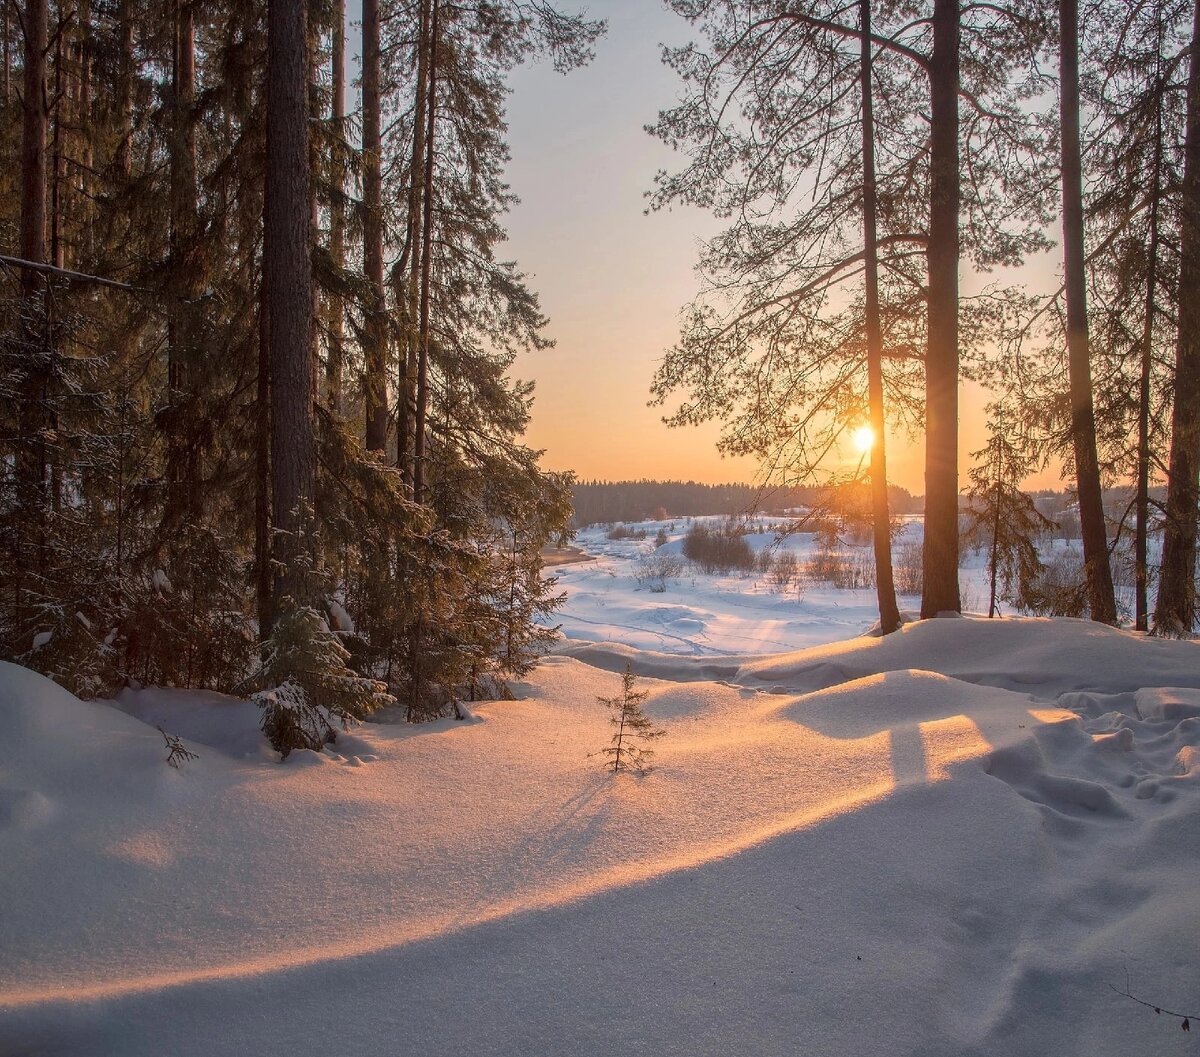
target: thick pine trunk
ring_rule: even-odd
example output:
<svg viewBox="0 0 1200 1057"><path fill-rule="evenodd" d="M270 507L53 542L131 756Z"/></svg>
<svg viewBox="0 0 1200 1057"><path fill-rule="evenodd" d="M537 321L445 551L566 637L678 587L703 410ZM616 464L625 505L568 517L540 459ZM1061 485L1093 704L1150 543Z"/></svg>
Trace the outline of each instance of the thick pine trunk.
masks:
<svg viewBox="0 0 1200 1057"><path fill-rule="evenodd" d="M1163 547L1154 620L1156 634L1189 635L1196 623L1196 593L1197 511L1200 495L1200 299L1195 295L1200 286L1200 59L1200 1L1194 7L1191 67L1188 80L1184 178L1180 206L1180 278L1179 318L1174 375L1174 395Z"/></svg>
<svg viewBox="0 0 1200 1057"><path fill-rule="evenodd" d="M265 197L269 200L264 226L264 276L270 361L271 451L272 500L275 557L282 569L275 582L273 600L276 611L283 596L302 601L308 595L299 557L300 507L312 507L315 462L310 337L312 325L308 121L308 55L305 5L279 0L268 0L267 141Z"/></svg>
<svg viewBox="0 0 1200 1057"><path fill-rule="evenodd" d="M387 336L383 262L383 220L382 216L379 6L378 0L364 0L362 12L363 211L364 271L368 286L363 352L365 373L365 442L367 450L382 453L386 450L387 417Z"/></svg>
<svg viewBox="0 0 1200 1057"><path fill-rule="evenodd" d="M933 18L933 46L929 69L931 89L930 225L928 251L928 326L926 366L926 484L921 617L960 611L958 576L958 293L960 188L958 135L959 41L959 0L935 0Z"/></svg>
<svg viewBox="0 0 1200 1057"><path fill-rule="evenodd" d="M864 191L865 322L870 417L874 440L870 452L873 535L877 594L882 635L899 629L900 619L894 586L891 547L891 529L886 476L884 395L882 369L882 334L880 317L877 215L877 194L875 172L872 79L871 11L870 0L860 0L860 18L862 27L860 68L862 105L862 136Z"/></svg>
<svg viewBox="0 0 1200 1057"><path fill-rule="evenodd" d="M1109 562L1095 430L1087 312L1079 114L1078 19L1077 0L1060 0L1060 108L1065 290L1072 433L1089 604L1092 620L1116 624L1114 592Z"/></svg>
<svg viewBox="0 0 1200 1057"><path fill-rule="evenodd" d="M345 264L345 214L339 196L344 190L344 153L340 145L345 136L345 0L335 0L333 13L334 21L331 52L331 74L332 86L331 115L337 141L333 149L335 184L335 194L330 206L330 253L334 267L341 269ZM329 408L336 414L343 415L344 325L344 307L339 293L332 292L328 294L329 344L326 365L326 383Z"/></svg>

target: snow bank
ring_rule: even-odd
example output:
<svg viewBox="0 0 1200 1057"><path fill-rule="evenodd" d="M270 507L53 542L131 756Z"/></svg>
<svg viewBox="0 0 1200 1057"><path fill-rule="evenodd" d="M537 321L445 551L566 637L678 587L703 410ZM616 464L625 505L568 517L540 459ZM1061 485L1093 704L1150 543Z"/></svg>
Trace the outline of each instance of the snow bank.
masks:
<svg viewBox="0 0 1200 1057"><path fill-rule="evenodd" d="M7 731L0 785L13 792L1 811L0 1052L128 1054L365 1054L796 1055L1105 1055L1194 1053L1190 1033L1113 992L1111 984L1170 1008L1186 1007L1200 989L1193 882L1200 851L1200 683L1194 643L1157 642L1076 622L935 620L890 636L769 659L681 657L594 646L547 658L510 701L475 705L480 722L360 728L324 754L299 753L285 765L200 743L204 697L159 693L119 704L153 720L174 703L176 727L193 730L201 759L172 771L157 730L106 704L83 704L28 671L0 668L0 715ZM623 657L645 672L646 711L667 730L649 777L606 777L593 757L610 734L597 695L612 695Z"/></svg>

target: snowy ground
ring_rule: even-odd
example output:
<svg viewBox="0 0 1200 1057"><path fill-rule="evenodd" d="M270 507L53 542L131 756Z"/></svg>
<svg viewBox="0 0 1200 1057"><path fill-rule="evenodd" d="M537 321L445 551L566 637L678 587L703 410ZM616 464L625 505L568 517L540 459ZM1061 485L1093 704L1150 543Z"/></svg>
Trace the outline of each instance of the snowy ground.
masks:
<svg viewBox="0 0 1200 1057"><path fill-rule="evenodd" d="M694 520L718 529L726 519L709 517L635 523L628 528L646 533L646 539L607 539L608 526L593 526L581 531L574 544L592 560L552 569L568 599L554 619L569 640L623 643L638 649L701 656L778 652L825 644L861 634L878 621L875 588L841 589L822 583L803 582L783 589L772 584L770 576L760 572L705 576L689 565L682 575L670 578L661 593L637 579L638 559L653 554L682 554L684 535ZM784 519L751 519L747 539L755 552L793 553L802 564L815 554L818 542L811 531L781 537L769 527L785 525ZM986 611L988 597L985 556L967 553L959 576L965 611ZM895 542L896 555L907 545L920 549L922 522L911 518ZM919 611L919 595L899 595L901 609ZM869 545L841 547L851 559L870 555ZM659 529L669 536L665 546L654 545Z"/></svg>
<svg viewBox="0 0 1200 1057"><path fill-rule="evenodd" d="M698 581L676 597L637 590L614 551L594 563L562 567L570 640L517 688L519 700L478 705L476 720L414 727L368 725L340 738L332 753L297 753L280 766L260 741L254 707L207 694L152 690L87 704L21 668L0 666L0 952L0 1054L195 1055L789 1055L1163 1055L1196 1053L1196 1035L1113 991L1113 986L1175 1011L1200 1006L1195 878L1200 856L1200 644L1152 640L1079 621L948 619L915 624L886 639L849 637L873 622L868 595L795 601L739 580ZM598 695L611 696L627 660L650 695L646 710L667 730L649 776L609 778L590 757L608 738ZM172 770L156 723L182 737L199 758ZM659 605L690 611L655 623Z"/></svg>

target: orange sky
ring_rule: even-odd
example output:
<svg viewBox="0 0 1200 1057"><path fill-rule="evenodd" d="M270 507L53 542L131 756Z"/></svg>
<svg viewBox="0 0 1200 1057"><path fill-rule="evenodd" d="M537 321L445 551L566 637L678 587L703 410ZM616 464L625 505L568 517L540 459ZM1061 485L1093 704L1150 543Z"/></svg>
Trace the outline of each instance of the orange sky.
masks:
<svg viewBox="0 0 1200 1057"><path fill-rule="evenodd" d="M541 296L557 348L521 357L513 373L538 383L528 444L547 450L542 463L551 469L574 469L583 479L678 478L712 482L753 480L757 468L752 459L721 459L714 447L719 427L668 429L661 421L661 409L646 407L650 382L664 350L676 340L678 311L698 291L694 270L700 239L719 230L719 221L693 208L644 216L646 194L656 170L676 166L679 159L643 130L660 108L672 105L679 90L674 74L659 62L658 42L683 43L690 27L651 0L591 0L589 14L609 18L609 35L600 42L594 64L563 77L544 65L518 70L512 80L509 181L522 201L510 218L510 243L499 252L518 261ZM986 441L985 393L969 384L963 389L960 431L964 486L968 454ZM917 494L924 492L922 447L899 437L889 440L889 479ZM1057 473L1035 478L1037 486L1059 486Z"/></svg>

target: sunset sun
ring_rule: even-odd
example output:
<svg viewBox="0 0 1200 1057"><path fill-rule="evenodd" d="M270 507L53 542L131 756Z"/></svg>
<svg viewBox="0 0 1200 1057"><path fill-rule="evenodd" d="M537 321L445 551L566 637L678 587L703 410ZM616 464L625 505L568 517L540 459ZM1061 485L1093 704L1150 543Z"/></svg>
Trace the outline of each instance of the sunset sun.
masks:
<svg viewBox="0 0 1200 1057"><path fill-rule="evenodd" d="M875 439L875 435L871 426L864 424L854 429L851 435L851 439L853 447L856 452L864 455L868 453L874 445Z"/></svg>

